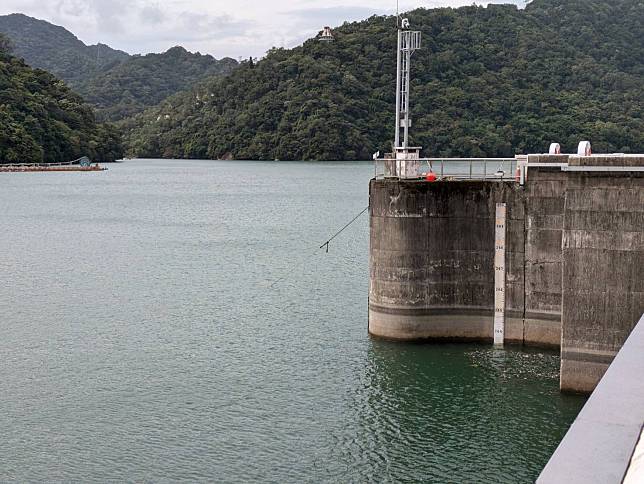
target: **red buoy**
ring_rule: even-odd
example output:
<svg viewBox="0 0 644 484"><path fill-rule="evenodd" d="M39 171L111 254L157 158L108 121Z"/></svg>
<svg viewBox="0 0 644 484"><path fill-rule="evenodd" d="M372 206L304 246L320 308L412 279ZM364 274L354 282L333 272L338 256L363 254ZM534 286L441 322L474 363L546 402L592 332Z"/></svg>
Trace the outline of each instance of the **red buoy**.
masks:
<svg viewBox="0 0 644 484"><path fill-rule="evenodd" d="M432 182L436 181L437 177L435 173L434 172L430 170L426 175L426 181L431 182Z"/></svg>

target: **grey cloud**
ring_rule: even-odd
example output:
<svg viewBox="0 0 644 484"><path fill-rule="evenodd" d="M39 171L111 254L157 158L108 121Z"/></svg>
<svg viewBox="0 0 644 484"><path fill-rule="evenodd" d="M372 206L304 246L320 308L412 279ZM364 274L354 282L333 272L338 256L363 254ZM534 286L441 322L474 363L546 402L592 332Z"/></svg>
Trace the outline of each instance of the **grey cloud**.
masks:
<svg viewBox="0 0 644 484"><path fill-rule="evenodd" d="M145 24L152 25L157 25L163 23L167 18L165 14L158 5L144 5L141 9L139 13L139 17L141 21Z"/></svg>
<svg viewBox="0 0 644 484"><path fill-rule="evenodd" d="M130 14L130 10L132 3L125 0L93 0L90 2L96 14L97 25L100 30L106 32L120 32L124 31L124 18Z"/></svg>
<svg viewBox="0 0 644 484"><path fill-rule="evenodd" d="M193 10L183 9L178 12L166 3L154 2L147 0L57 0L54 7L59 18L75 18L74 23L82 23L94 27L96 31L114 37L115 33L127 33L116 39L105 39L108 43L130 51L149 48L161 50L177 44L208 41L219 41L223 39L245 36L253 25L252 22L242 22L228 15L211 15L196 8Z"/></svg>
<svg viewBox="0 0 644 484"><path fill-rule="evenodd" d="M141 22L135 28L130 22L127 38L128 45L133 47L128 50L140 52L162 52L175 45L182 45L192 51L197 50L209 52L217 57L222 55L219 49L209 46L228 45L227 56L232 48L237 52L239 44L248 45L251 30L257 26L252 22L242 22L235 18L225 15L219 16L185 11L171 14L160 9L161 16L157 16L159 22L155 23L151 21ZM145 9L141 9L139 13L145 15Z"/></svg>
<svg viewBox="0 0 644 484"><path fill-rule="evenodd" d="M343 7L314 7L294 10L282 13L292 18L300 25L319 25L321 29L324 25L335 26L342 24L345 21L363 20L374 15L379 15L388 13L388 12L368 7L354 6L345 6Z"/></svg>
<svg viewBox="0 0 644 484"><path fill-rule="evenodd" d="M87 15L88 6L87 3L81 0L60 0L54 4L54 10L57 15L61 16L82 17Z"/></svg>
<svg viewBox="0 0 644 484"><path fill-rule="evenodd" d="M133 3L126 0L59 0L55 3L54 10L59 17L75 17L88 22L93 22L100 31L112 33L124 31L123 25Z"/></svg>
<svg viewBox="0 0 644 484"><path fill-rule="evenodd" d="M215 39L225 37L235 37L245 35L252 25L250 22L243 22L227 15L215 16L205 15L192 12L183 12L178 17L182 28L181 31L182 38L186 40L202 40Z"/></svg>
<svg viewBox="0 0 644 484"><path fill-rule="evenodd" d="M426 8L455 7L469 6L475 3L477 5L500 4L514 4L523 7L525 6L526 0L478 0L474 1L470 0L452 0L448 1L440 0L427 0L422 6Z"/></svg>
<svg viewBox="0 0 644 484"><path fill-rule="evenodd" d="M289 6L303 3L292 0L272 0L275 12L269 16L262 17L254 10L255 0L247 7L247 11L231 10L235 14L225 15L223 10L214 10L216 6L235 9L234 2L221 0L0 0L0 13L21 12L47 20L67 28L87 43L102 42L130 52L159 52L180 43L188 49L211 53L216 56L227 55L257 55L274 45L291 47L314 35L325 25L337 26L346 21L362 20L376 14L393 14L395 2L391 8L375 8L366 0L347 0L354 5L334 7L312 0L308 4L312 6L289 10ZM406 10L420 7L454 6L495 3L515 3L523 7L525 0L401 0L401 9ZM242 22L239 17L251 19Z"/></svg>

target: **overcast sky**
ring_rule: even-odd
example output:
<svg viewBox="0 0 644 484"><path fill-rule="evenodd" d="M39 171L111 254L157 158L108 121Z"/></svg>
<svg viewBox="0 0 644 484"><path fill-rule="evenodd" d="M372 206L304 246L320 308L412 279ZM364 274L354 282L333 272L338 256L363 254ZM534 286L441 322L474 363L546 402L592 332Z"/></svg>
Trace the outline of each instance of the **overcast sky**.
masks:
<svg viewBox="0 0 644 484"><path fill-rule="evenodd" d="M130 53L162 52L175 45L181 45L192 51L211 54L218 58L225 56L235 57L262 56L271 46L292 47L313 36L325 25L336 26L347 20L360 20L375 14L395 14L395 0L168 0L164 1L144 0L0 0L0 14L19 12L64 26L87 44L101 42ZM400 0L401 9L426 7L471 5L474 0ZM512 3L523 5L525 0L488 0L475 2L479 4L498 3Z"/></svg>

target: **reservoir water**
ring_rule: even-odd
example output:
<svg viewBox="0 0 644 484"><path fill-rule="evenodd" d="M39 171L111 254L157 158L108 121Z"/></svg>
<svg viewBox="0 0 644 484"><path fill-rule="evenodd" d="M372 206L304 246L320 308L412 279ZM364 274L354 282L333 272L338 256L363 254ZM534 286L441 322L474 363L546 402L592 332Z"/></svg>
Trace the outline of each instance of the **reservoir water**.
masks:
<svg viewBox="0 0 644 484"><path fill-rule="evenodd" d="M0 481L82 481L363 482L367 481L494 482L531 482L537 477L586 399L558 393L558 353L512 347L497 351L486 345L395 344L371 339L367 333L368 258L368 218L364 215L331 244L328 254L318 246L368 205L368 181L374 171L370 163L287 163L138 160L112 165L103 173L0 174L0 267L3 283L0 298Z"/></svg>

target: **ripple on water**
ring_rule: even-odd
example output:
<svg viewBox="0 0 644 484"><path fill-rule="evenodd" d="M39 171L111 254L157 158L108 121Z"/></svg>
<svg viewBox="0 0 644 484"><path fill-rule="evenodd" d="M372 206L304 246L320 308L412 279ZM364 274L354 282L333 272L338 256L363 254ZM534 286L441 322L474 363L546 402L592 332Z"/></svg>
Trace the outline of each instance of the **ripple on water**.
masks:
<svg viewBox="0 0 644 484"><path fill-rule="evenodd" d="M364 217L332 243L328 254L314 250L368 203L367 184L373 169L371 164L181 162L160 160L113 165L109 171L93 175L52 174L4 177L0 198L3 215L0 239L0 266L6 282L0 294L0 407L0 481L194 481L361 482L365 481L532 482L583 403L583 399L558 394L558 357L555 353L465 345L406 345L371 340L367 335L368 221Z"/></svg>

